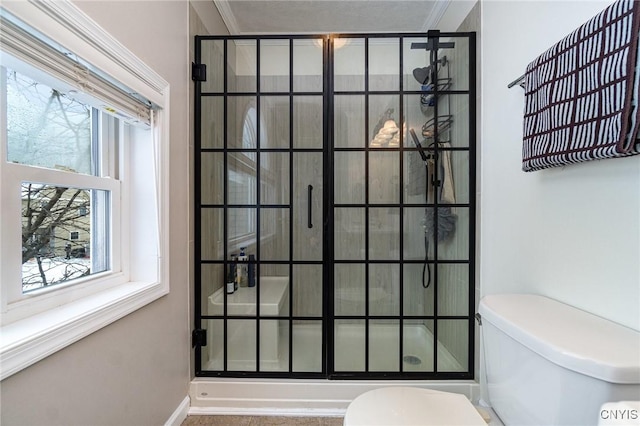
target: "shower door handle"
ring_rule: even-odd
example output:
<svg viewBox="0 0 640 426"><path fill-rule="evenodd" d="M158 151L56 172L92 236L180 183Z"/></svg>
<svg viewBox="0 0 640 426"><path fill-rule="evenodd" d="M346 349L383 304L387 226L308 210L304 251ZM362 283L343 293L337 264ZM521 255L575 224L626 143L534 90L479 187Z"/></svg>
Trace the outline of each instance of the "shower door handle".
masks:
<svg viewBox="0 0 640 426"><path fill-rule="evenodd" d="M313 187L312 185L308 185L308 228L313 228L312 217L312 195Z"/></svg>

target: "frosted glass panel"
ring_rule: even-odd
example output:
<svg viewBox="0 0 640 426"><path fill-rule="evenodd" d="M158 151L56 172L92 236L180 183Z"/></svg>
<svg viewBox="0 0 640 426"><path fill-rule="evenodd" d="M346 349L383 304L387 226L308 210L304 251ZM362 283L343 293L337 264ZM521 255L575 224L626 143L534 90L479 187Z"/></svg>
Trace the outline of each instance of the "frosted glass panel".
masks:
<svg viewBox="0 0 640 426"><path fill-rule="evenodd" d="M290 84L289 72L290 66L290 42L288 39L260 40L260 86L261 92L288 92Z"/></svg>
<svg viewBox="0 0 640 426"><path fill-rule="evenodd" d="M337 38L333 40L334 46L334 89L337 91L362 91L365 87L365 40L353 38ZM337 50L335 46L340 46Z"/></svg>
<svg viewBox="0 0 640 426"><path fill-rule="evenodd" d="M293 41L294 86L293 90L297 92L321 92L323 89L323 47L324 39L300 39Z"/></svg>
<svg viewBox="0 0 640 426"><path fill-rule="evenodd" d="M334 362L336 371L365 371L365 347L366 343L365 336L365 320L336 320L334 330L335 337Z"/></svg>
<svg viewBox="0 0 640 426"><path fill-rule="evenodd" d="M239 39L237 40L229 40L227 43L228 52L227 67L227 90L230 92L255 92L257 89L257 44L256 40Z"/></svg>
<svg viewBox="0 0 640 426"><path fill-rule="evenodd" d="M378 90L382 91L387 90L399 90L399 85L400 79L399 72L400 68L399 45L399 38L385 38L379 39L373 38L369 40L369 64L368 68L369 76L369 90Z"/></svg>
<svg viewBox="0 0 640 426"><path fill-rule="evenodd" d="M206 65L206 80L201 83L203 92L211 92L220 93L224 91L224 40L201 40L201 63Z"/></svg>
<svg viewBox="0 0 640 426"><path fill-rule="evenodd" d="M400 322L388 320L370 320L369 325L369 371L399 371L399 359L400 351L394 349L399 347L400 341Z"/></svg>

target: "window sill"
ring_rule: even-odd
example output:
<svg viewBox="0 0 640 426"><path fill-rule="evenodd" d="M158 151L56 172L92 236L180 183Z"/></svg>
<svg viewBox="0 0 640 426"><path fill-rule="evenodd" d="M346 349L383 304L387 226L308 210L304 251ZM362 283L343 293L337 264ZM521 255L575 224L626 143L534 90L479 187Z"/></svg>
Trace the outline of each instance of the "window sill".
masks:
<svg viewBox="0 0 640 426"><path fill-rule="evenodd" d="M158 282L130 282L44 312L0 327L1 340L0 345L0 381L8 377L123 317L168 293L168 285Z"/></svg>

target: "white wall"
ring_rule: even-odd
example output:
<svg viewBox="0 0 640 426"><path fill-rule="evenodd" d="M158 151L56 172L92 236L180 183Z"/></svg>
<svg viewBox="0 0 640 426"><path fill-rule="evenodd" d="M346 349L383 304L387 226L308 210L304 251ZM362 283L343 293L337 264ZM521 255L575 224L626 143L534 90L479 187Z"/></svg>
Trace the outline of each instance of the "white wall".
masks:
<svg viewBox="0 0 640 426"><path fill-rule="evenodd" d="M190 220L188 190L188 147L190 128L188 89L190 78L188 18L188 1L102 1L78 1L77 5L117 39L170 83L171 96L170 147L170 177L172 188L170 192L170 294L10 377L1 383L1 425L163 425L187 395L190 377L189 298L188 224Z"/></svg>
<svg viewBox="0 0 640 426"><path fill-rule="evenodd" d="M480 148L481 160L481 247L480 282L483 294L518 292L543 294L640 331L640 156L596 161L530 173L521 172L522 117L524 92L519 86L507 90L507 84L523 74L527 64L549 47L611 3L599 1L482 1L482 56L481 111L482 115Z"/></svg>

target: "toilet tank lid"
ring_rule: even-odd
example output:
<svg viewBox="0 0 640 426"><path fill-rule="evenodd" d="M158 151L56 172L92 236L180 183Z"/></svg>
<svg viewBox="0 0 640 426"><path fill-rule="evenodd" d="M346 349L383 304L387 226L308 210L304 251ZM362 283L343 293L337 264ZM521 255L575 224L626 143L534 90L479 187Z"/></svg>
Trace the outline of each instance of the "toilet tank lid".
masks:
<svg viewBox="0 0 640 426"><path fill-rule="evenodd" d="M640 383L640 332L634 330L565 304L539 295L521 294L486 295L480 302L479 310L483 323L488 322L528 348L558 365L576 372L613 383L636 384Z"/></svg>

